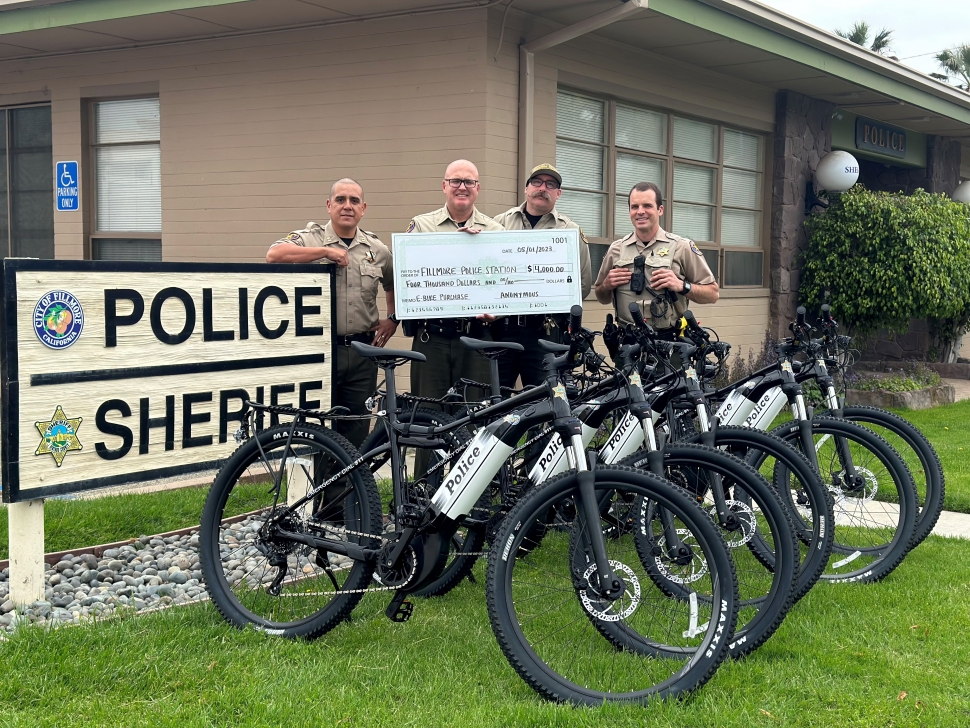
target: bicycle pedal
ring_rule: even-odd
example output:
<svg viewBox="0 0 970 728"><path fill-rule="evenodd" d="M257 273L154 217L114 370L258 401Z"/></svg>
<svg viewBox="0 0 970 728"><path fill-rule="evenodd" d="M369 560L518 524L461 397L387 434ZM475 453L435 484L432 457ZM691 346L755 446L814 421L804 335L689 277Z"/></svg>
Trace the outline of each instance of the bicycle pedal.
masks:
<svg viewBox="0 0 970 728"><path fill-rule="evenodd" d="M400 623L407 622L412 616L414 609L414 604L406 599L405 594L398 592L385 611L386 616L393 622Z"/></svg>

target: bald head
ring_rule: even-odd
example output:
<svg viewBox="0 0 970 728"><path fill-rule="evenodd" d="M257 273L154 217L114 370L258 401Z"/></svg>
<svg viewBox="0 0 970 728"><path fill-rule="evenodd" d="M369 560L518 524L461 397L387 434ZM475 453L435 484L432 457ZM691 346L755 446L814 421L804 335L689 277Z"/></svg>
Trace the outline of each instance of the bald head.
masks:
<svg viewBox="0 0 970 728"><path fill-rule="evenodd" d="M444 177L446 179L454 178L479 179L479 175L477 167L472 162L462 159L454 161L447 166Z"/></svg>
<svg viewBox="0 0 970 728"><path fill-rule="evenodd" d="M480 186L478 169L473 163L467 160L462 159L451 162L446 169L442 186L446 199L446 206L452 218L457 222L462 223L466 221L473 215L475 202L478 196Z"/></svg>
<svg viewBox="0 0 970 728"><path fill-rule="evenodd" d="M355 180L349 177L345 177L338 180L332 184L329 197L327 198L332 200L338 187L344 185L351 185L356 186L359 191L359 195L363 200L363 193L361 185Z"/></svg>

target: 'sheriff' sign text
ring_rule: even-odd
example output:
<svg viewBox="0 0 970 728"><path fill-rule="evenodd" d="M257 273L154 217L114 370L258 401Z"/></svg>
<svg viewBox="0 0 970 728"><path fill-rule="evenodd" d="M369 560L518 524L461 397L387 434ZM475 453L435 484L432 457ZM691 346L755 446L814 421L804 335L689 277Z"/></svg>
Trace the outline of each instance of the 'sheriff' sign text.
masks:
<svg viewBox="0 0 970 728"><path fill-rule="evenodd" d="M322 409L329 408L332 367L333 274L331 265L127 263L6 259L3 272L3 325L0 333L3 501L14 502L213 468L236 447L232 434L241 426L245 400Z"/></svg>
<svg viewBox="0 0 970 728"><path fill-rule="evenodd" d="M403 319L446 318L474 316L480 314L507 315L554 313L564 313L581 301L581 280L579 258L579 231L575 229L547 229L526 231L489 231L477 233L414 233L393 235L396 316Z"/></svg>

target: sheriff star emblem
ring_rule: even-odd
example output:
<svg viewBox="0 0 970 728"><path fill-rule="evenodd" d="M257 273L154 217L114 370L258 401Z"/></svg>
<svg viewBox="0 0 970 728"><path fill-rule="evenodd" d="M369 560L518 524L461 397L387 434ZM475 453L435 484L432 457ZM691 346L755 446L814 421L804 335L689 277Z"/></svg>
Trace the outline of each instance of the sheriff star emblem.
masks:
<svg viewBox="0 0 970 728"><path fill-rule="evenodd" d="M83 447L78 438L77 433L83 418L68 418L59 404L51 419L47 421L34 422L42 438L42 439L34 455L52 454L58 468L60 467L67 452L83 450Z"/></svg>
<svg viewBox="0 0 970 728"><path fill-rule="evenodd" d="M669 255L669 250L667 247L663 247L658 250L657 253L658 256L665 256Z"/></svg>

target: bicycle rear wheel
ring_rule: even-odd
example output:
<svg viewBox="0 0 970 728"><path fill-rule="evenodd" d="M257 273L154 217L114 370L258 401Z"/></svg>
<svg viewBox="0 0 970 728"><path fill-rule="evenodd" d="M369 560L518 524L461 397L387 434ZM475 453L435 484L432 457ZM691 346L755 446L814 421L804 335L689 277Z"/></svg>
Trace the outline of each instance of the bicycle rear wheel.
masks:
<svg viewBox="0 0 970 728"><path fill-rule="evenodd" d="M737 583L728 549L711 520L686 492L652 475L621 466L597 467L594 484L602 513L587 526L581 516L538 529L551 509L579 514L578 475L567 472L530 491L509 513L490 551L486 600L493 631L511 666L534 689L547 699L597 706L605 701L640 702L679 695L706 683L725 656L737 615ZM691 574L686 599L673 599L656 586L642 564L624 516L635 503L639 508L660 507L669 512L690 551L666 562L670 572ZM598 594L589 536L592 527L603 529L610 566L625 583L624 595L612 602ZM606 639L597 622L612 624L610 631L621 639Z"/></svg>
<svg viewBox="0 0 970 728"><path fill-rule="evenodd" d="M914 529L916 512L915 486L906 464L886 442L862 426L842 420L818 417L812 421L814 447L820 476L832 495L835 521L833 553L821 578L833 582L873 582L884 578L895 569L907 553ZM801 450L801 443L798 422L792 422L777 428L772 432ZM784 483L789 476L781 465L775 481ZM856 473L854 481L849 474L849 464Z"/></svg>
<svg viewBox="0 0 970 728"><path fill-rule="evenodd" d="M340 541L372 550L380 546L381 526L379 498L372 475L365 466L349 471L326 486L316 497L297 509L290 506L341 472L359 457L352 445L339 434L314 425L299 424L290 442L288 424L262 431L239 446L219 472L206 499L200 527L200 560L207 589L218 611L235 627L251 626L267 632L290 637L313 638L324 634L349 615L370 583L374 563L311 547L285 535L291 533Z"/></svg>

